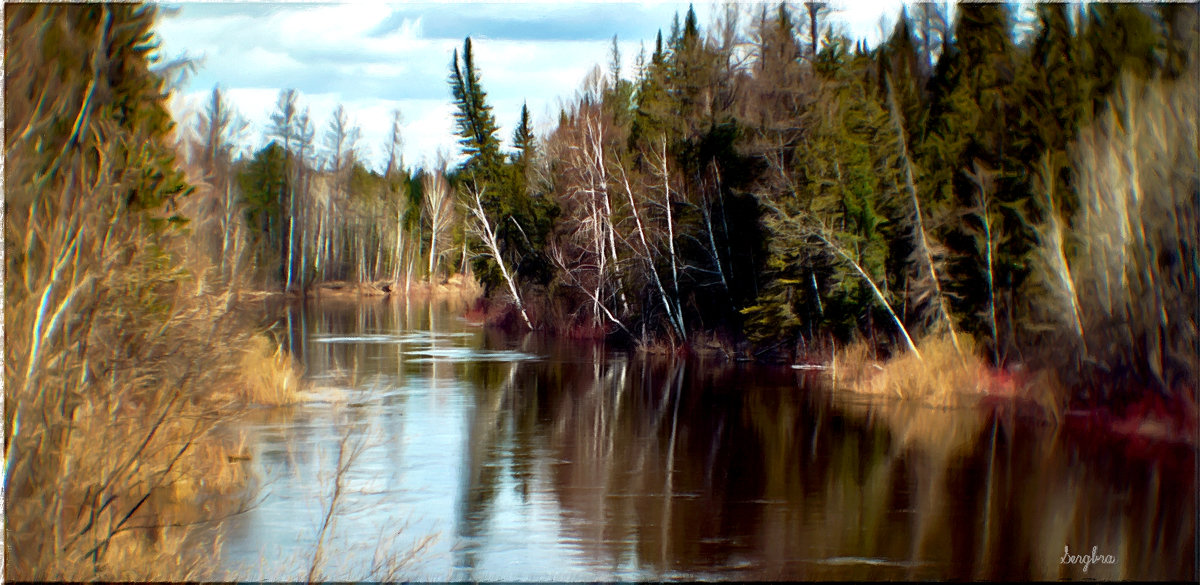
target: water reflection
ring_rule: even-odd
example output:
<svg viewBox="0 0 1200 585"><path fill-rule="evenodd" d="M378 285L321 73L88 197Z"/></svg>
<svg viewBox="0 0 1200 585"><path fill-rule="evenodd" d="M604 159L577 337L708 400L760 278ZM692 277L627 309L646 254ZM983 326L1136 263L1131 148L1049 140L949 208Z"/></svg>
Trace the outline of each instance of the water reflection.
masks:
<svg viewBox="0 0 1200 585"><path fill-rule="evenodd" d="M330 560L333 573L355 578L376 557L380 533L400 532L390 547L400 550L428 534L438 538L408 576L428 580L519 580L723 578L748 579L1183 579L1196 575L1195 453L1186 448L1131 452L1128 446L1063 435L1005 414L977 409L943 411L913 405L834 399L811 374L778 368L709 361L648 359L593 344L571 344L533 334L511 337L468 325L453 307L372 303L292 307L282 319L311 379L332 401L255 414L237 425L251 436L262 481L270 491L258 508L227 527L221 562L244 578L290 577L312 548L338 440L347 431L371 441L353 470L349 500L329 546L341 552ZM1096 549L1117 559L1113 565L1072 566L1059 563L1066 545L1077 555Z"/></svg>

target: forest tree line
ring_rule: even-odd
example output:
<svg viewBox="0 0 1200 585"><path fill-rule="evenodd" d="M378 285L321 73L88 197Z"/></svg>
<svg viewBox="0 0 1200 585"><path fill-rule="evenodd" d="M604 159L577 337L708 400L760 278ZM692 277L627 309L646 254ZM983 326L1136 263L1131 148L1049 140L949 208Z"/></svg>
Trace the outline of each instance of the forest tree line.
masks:
<svg viewBox="0 0 1200 585"><path fill-rule="evenodd" d="M595 68L547 136L536 137L524 110L506 153L468 37L448 69L463 162L412 171L401 162L398 112L382 175L358 160L356 134L340 108L319 133L293 90L282 91L271 125L272 144L248 157L232 162L219 89L199 127L206 169L236 208L224 230L247 229L262 281L295 290L329 279L408 283L466 272L480 282L491 299L513 301L513 322L525 327L618 336L638 342L685 346L701 335L745 341L759 357L821 354L833 344L864 338L885 351L915 347L927 335L973 338L992 364L1038 363L1048 347L1067 347L1078 379L1115 374L1167 393L1196 378L1196 7L1176 4L1036 4L1028 32L1018 36L1013 7L999 4L961 4L919 4L904 8L887 40L872 48L837 33L823 2L728 8L705 30L691 9L623 72L615 38L610 65Z"/></svg>
<svg viewBox="0 0 1200 585"><path fill-rule="evenodd" d="M513 326L622 337L636 343L686 346L707 335L734 339L740 353L802 360L848 340L867 339L884 352L916 352L918 339L937 337L980 347L993 365L1053 369L1068 384L1107 403L1148 394L1195 403L1200 213L1196 4L1036 4L1032 30L1018 42L1010 8L996 4L941 5L912 5L883 44L871 48L833 33L823 4L784 4L743 11L733 6L704 31L691 10L624 72L619 55L590 75L547 136L536 137L526 110L506 152L468 38L447 69L464 162L410 170L400 158L400 118L395 117L382 173L363 165L357 132L343 108L326 121L313 120L297 91L281 91L266 148L236 157L249 132L221 91L215 89L198 124L185 133L170 117L166 79L187 63L162 61L157 49L154 6L129 4L16 4L5 7L4 411L6 576L29 580L145 578L139 567L186 579L203 561L184 554L188 523L158 511L169 498L190 498L209 466L226 461L209 431L243 402L295 401L295 369L237 309L240 290L269 287L299 292L326 280L437 282L459 272L476 278ZM274 370L279 380L249 381Z"/></svg>

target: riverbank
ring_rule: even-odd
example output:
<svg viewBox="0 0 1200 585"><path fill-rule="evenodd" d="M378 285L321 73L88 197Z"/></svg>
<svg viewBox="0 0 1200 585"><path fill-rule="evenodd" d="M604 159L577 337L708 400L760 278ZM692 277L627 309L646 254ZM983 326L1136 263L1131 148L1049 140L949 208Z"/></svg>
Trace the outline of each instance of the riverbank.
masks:
<svg viewBox="0 0 1200 585"><path fill-rule="evenodd" d="M282 303L275 322L289 322L314 384L339 390L343 398L292 409L260 409L230 430L245 433L268 492L254 513L231 518L216 565L228 568L231 579L295 578L293 559L311 554L331 485L311 478L329 477L346 429L369 439L357 461L327 547L330 576L357 578L371 565L380 535L405 530L385 551L404 551L429 533L438 540L404 579L550 580L542 567L553 566L558 578L653 580L668 576L698 579L1058 579L1063 543L1116 552L1126 577L1175 578L1188 567L1179 560L1188 548L1192 456L1179 447L1160 456L1129 458L1121 448L1040 423L1033 413L979 407L933 408L913 400L870 398L832 390L821 372L691 355L685 359L647 354L539 331L503 331L463 318L467 309L372 299ZM1145 553L1122 545L1143 531L1164 534ZM464 541L476 544L473 567L455 555ZM611 559L625 555L625 570L612 574ZM860 558L901 565L845 562Z"/></svg>
<svg viewBox="0 0 1200 585"><path fill-rule="evenodd" d="M930 337L918 344L919 355L907 352L881 360L871 358L866 343L853 344L834 356L823 369L836 391L914 402L936 408L967 407L1033 419L1072 431L1143 443L1181 444L1200 447L1200 422L1194 389L1177 388L1169 399L1149 389L1134 393L1139 398L1123 403L1106 403L1094 397L1106 393L1093 391L1091 400L1082 399L1062 381L1057 371L1047 368L1028 370L1022 363L1006 368L992 366L979 357L970 339L960 337L958 349L948 337Z"/></svg>
<svg viewBox="0 0 1200 585"><path fill-rule="evenodd" d="M482 297L483 291L481 286L473 279L456 274L438 282L420 281L404 282L385 280L367 282L347 281L325 281L313 283L305 290L280 291L276 290L246 290L239 292L239 299L252 301L274 298L305 299L303 298L329 299L391 298L423 301L433 299L458 299L469 302L473 302Z"/></svg>
<svg viewBox="0 0 1200 585"><path fill-rule="evenodd" d="M836 345L810 363L794 364L795 369L821 371L836 391L915 403L935 408L976 408L1002 411L1090 433L1102 433L1131 440L1200 445L1200 417L1195 402L1178 397L1195 396L1195 390L1176 392L1172 401L1147 391L1139 401L1121 405L1079 401L1051 368L1029 369L1023 363L999 369L980 357L972 338L960 334L955 340L942 336L925 337L918 345L919 355L907 351L881 360L866 342L856 342L837 349ZM335 281L313 284L306 298L343 300L390 299L422 302L434 299L455 301L455 307L469 323L515 332L526 328L512 302L488 300L477 282L458 273L439 283L413 282L407 288L388 281L365 283ZM685 344L673 339L625 340L630 350L651 355L693 356L739 362L779 362L778 354L759 355L748 341L738 341L729 332L694 331ZM530 311L535 323L550 334L568 338L620 343L611 327L566 327L567 319L554 319L544 313L540 303L533 302ZM271 296L283 293L257 292L250 295ZM289 299L306 296L290 292Z"/></svg>

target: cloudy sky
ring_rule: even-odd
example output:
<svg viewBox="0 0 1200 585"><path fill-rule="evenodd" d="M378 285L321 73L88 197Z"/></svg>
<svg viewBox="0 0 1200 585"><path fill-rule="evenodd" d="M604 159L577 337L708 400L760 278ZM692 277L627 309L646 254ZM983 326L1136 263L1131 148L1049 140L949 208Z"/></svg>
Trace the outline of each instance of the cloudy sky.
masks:
<svg viewBox="0 0 1200 585"><path fill-rule="evenodd" d="M263 132L282 88L295 88L313 117L320 141L335 105L341 103L362 131L360 147L369 165L381 169L394 109L402 111L405 163L411 166L434 162L440 149L453 159L457 157L451 98L447 80L453 50L471 35L478 69L507 144L523 102L527 102L540 135L551 129L561 102L575 94L591 67L608 65L612 35L617 34L625 73L629 74L642 43L651 51L657 30L669 31L674 13L686 14L687 2L636 2L540 3L482 2L385 4L376 2L327 3L171 3L157 26L166 58L184 55L197 59L199 67L173 99L171 107L183 124L189 124L214 86L219 84L251 126L247 142L256 148L266 143ZM833 20L854 38L879 39L881 17L893 23L901 0L838 1ZM706 28L724 7L699 1L694 5L701 25ZM745 14L762 4L739 4Z"/></svg>

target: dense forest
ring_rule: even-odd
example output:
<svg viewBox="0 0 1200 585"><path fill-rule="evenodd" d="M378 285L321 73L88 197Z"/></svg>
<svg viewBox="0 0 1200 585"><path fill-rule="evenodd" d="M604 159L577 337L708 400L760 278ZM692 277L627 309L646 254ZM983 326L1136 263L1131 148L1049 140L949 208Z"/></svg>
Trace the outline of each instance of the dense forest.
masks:
<svg viewBox="0 0 1200 585"><path fill-rule="evenodd" d="M731 6L704 30L691 9L623 72L614 39L611 65L594 69L546 136L536 136L526 109L506 152L469 37L448 65L448 98L454 101L462 162L413 169L401 160L401 116L396 113L382 173L361 161L359 133L342 107L327 121L314 121L297 90L281 90L265 148L235 157L252 139L247 124L217 87L194 128L176 127L165 105L169 78L189 63L164 63L156 49L154 8L135 4L5 6L5 240L4 245L6 574L28 579L128 578L124 568L155 562L164 575L188 576L199 561L182 554L185 528L148 524L171 497L187 499L203 473L211 426L238 402L287 402L297 382L291 363L237 310L239 299L267 289L301 295L330 280L369 283L399 295L462 275L481 284L493 324L621 340L645 349L721 347L731 359L822 360L848 342L864 343L881 356L922 356L922 340L940 340L996 368L1051 370L1076 398L1118 405L1150 395L1195 411L1200 210L1198 23L1196 4L1036 3L1031 29L1018 35L1013 7L990 4L924 4L909 6L886 41L872 48L836 33L824 3Z"/></svg>
<svg viewBox="0 0 1200 585"><path fill-rule="evenodd" d="M1037 4L1027 31L1017 34L1015 8L1000 4L961 4L919 4L905 9L887 40L874 48L835 33L824 3L729 8L704 31L691 10L623 72L615 38L610 65L593 69L548 136L535 136L526 110L505 153L469 37L448 67L463 162L412 170L398 158L399 112L382 175L357 160L357 133L340 107L320 136L294 90L281 91L268 146L244 159L229 160L238 124L216 88L191 147L222 211L221 259L230 256L230 231L245 230L262 286L301 291L324 280L386 281L409 291L414 280L440 281L457 272L475 277L492 301L494 321L576 335L613 336L648 347L722 346L728 354L770 359L825 355L838 344L862 339L886 355L935 335L996 365L1054 365L1069 386L1118 380L1166 395L1195 384L1197 340L1196 8L1189 5Z"/></svg>

